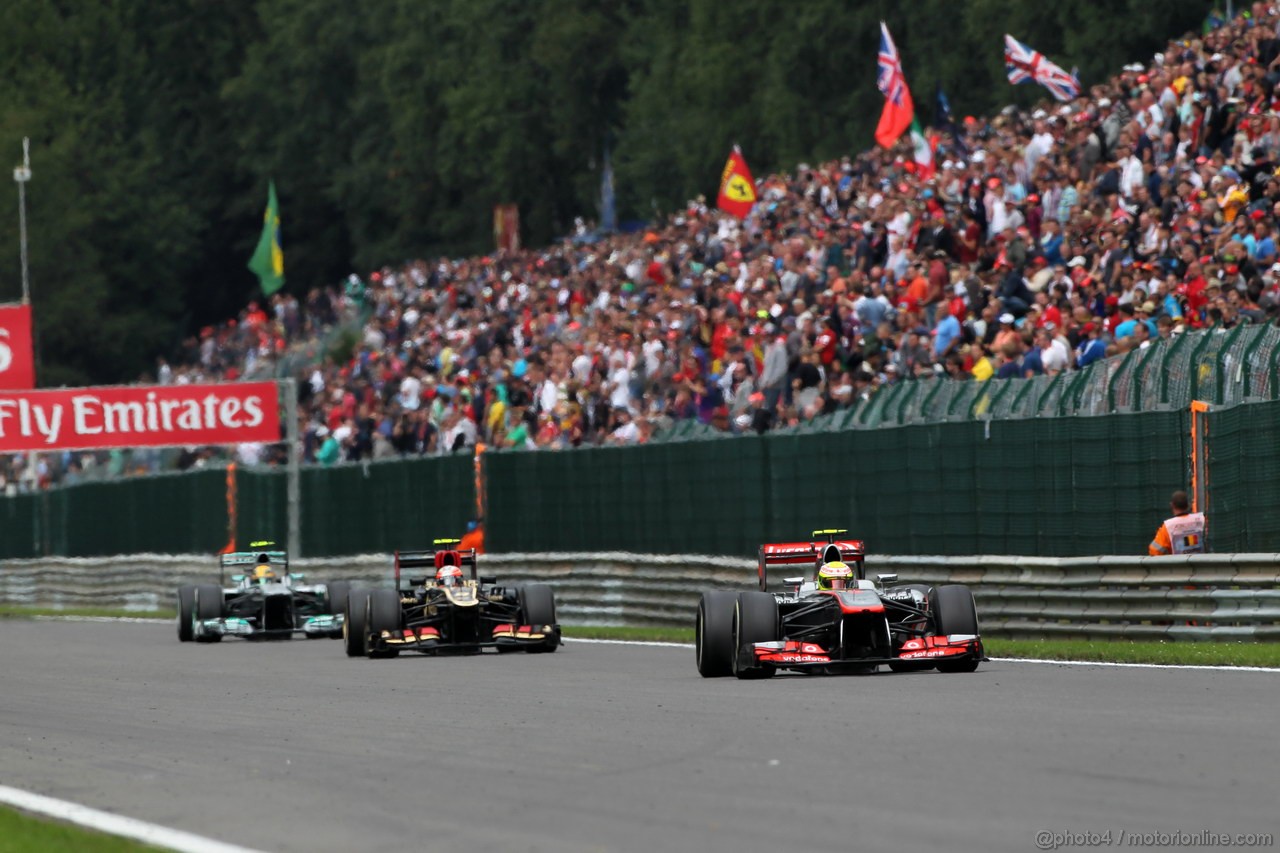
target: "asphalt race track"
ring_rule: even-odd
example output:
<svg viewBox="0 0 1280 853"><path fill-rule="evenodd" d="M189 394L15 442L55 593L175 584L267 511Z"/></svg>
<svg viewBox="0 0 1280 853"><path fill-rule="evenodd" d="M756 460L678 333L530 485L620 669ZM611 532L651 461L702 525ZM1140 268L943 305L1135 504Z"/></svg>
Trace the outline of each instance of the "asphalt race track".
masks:
<svg viewBox="0 0 1280 853"><path fill-rule="evenodd" d="M691 649L572 643L555 654L377 661L346 659L337 640L180 645L170 625L2 621L0 625L0 783L268 851L667 851L1036 850L1036 832L1275 832L1280 825L1276 795L1280 676L1272 673L1114 668L992 662L971 675L782 676L762 683L698 677Z"/></svg>

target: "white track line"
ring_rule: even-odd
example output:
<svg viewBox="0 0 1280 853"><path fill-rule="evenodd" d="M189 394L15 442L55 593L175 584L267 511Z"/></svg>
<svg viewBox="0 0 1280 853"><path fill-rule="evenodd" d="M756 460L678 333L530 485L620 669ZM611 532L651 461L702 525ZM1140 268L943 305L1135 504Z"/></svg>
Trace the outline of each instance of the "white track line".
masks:
<svg viewBox="0 0 1280 853"><path fill-rule="evenodd" d="M24 811L43 815L108 834L129 838L148 844L184 853L261 853L252 849L157 825L11 787L0 785L0 802Z"/></svg>
<svg viewBox="0 0 1280 853"><path fill-rule="evenodd" d="M1128 662L1083 661L1023 658L993 658L990 660L1000 662L1047 664L1070 666L1091 666L1125 668L1144 668L1182 670L1228 671L1261 672L1280 674L1280 668L1227 665L1183 665Z"/></svg>
<svg viewBox="0 0 1280 853"><path fill-rule="evenodd" d="M1218 666L1208 665L1180 665L1125 662L1085 661L1021 658L990 658L994 662L1025 663L1070 666L1092 666L1126 668L1142 668L1184 670L1262 672L1280 674L1280 668L1225 665ZM679 643L578 638L570 636L564 638L566 643L586 643L693 649L695 645Z"/></svg>

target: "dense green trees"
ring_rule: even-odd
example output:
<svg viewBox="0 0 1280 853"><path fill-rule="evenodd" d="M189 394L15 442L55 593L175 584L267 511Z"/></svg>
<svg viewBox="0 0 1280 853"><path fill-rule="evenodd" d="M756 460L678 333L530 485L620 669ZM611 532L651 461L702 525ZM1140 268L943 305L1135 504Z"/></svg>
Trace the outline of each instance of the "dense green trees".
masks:
<svg viewBox="0 0 1280 853"><path fill-rule="evenodd" d="M526 242L536 244L566 230L575 215L595 216L602 149L613 147L621 217L646 218L697 193L713 193L727 147L737 141L758 173L867 147L881 104L874 83L879 19L890 22L923 120L932 118L934 86L944 85L957 112L977 112L1041 97L1038 87L1009 87L1003 77L1001 35L1008 30L1092 82L1198 24L1210 7L1205 0L1028 3L1023 0L918 0L910 4L839 0L371 0L259 0L255 2L10 0L0 38L0 150L17 162L22 135L32 137L34 178L29 192L29 222L42 384L130 379L197 324L224 317L244 304L256 282L244 266L257 235L269 175L280 192L288 288L299 293L359 269L434 252L477 252L490 248L492 204L518 202ZM17 213L9 204L0 224L0 301L18 295Z"/></svg>

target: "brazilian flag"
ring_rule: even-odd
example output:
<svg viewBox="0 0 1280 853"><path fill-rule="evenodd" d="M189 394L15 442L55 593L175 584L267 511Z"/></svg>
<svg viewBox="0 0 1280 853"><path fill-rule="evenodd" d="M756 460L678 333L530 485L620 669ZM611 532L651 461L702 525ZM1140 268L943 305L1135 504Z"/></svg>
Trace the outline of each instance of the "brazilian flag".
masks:
<svg viewBox="0 0 1280 853"><path fill-rule="evenodd" d="M262 233L256 248L248 264L248 269L258 275L264 295L269 296L280 290L284 283L283 255L280 240L280 219L274 181L269 183L269 194Z"/></svg>

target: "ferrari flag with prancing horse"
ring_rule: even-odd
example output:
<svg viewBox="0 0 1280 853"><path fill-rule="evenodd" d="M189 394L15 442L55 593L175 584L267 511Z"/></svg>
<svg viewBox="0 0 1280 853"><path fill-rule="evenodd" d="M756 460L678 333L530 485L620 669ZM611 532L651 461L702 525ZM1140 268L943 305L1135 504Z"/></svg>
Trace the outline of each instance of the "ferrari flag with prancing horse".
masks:
<svg viewBox="0 0 1280 853"><path fill-rule="evenodd" d="M748 215L757 199L754 181L739 147L735 145L730 154L723 171L717 203L719 209L741 219Z"/></svg>

